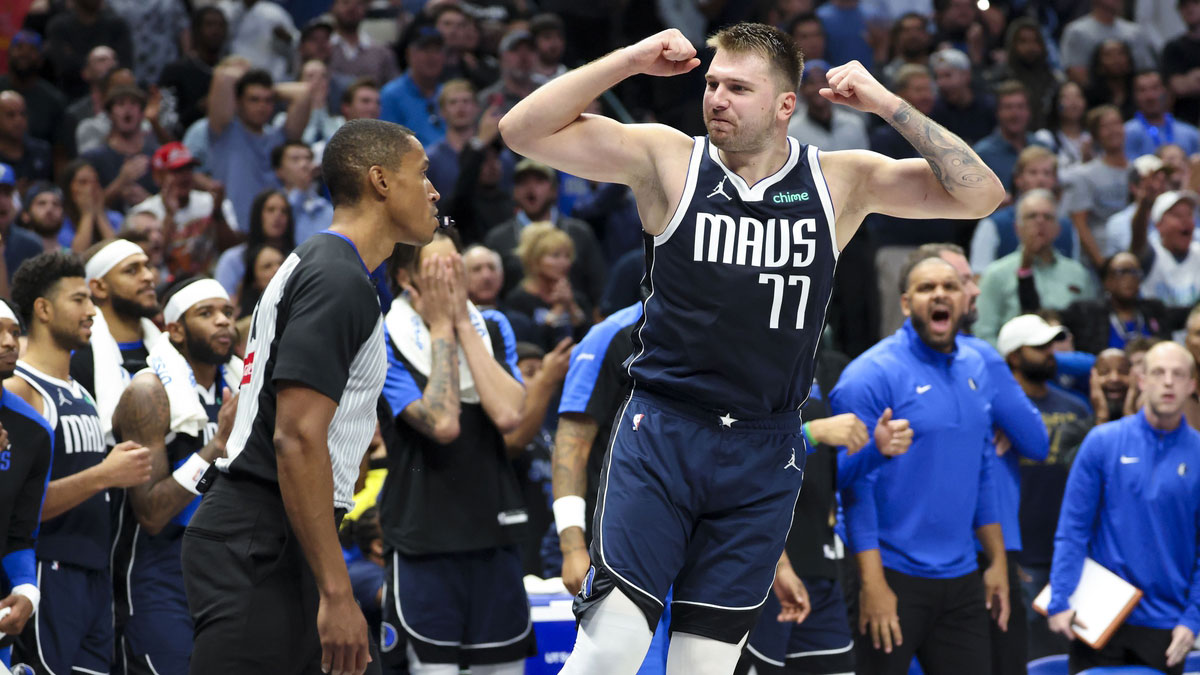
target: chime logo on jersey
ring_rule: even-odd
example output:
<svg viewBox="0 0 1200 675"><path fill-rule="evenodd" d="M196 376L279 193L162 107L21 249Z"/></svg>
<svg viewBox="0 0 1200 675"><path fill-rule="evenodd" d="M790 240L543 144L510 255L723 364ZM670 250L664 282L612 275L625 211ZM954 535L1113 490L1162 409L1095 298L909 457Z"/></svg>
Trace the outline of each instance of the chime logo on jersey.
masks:
<svg viewBox="0 0 1200 675"><path fill-rule="evenodd" d="M806 267L813 263L817 252L815 238L817 227L816 219L808 218L791 221L773 218L763 222L755 218L744 216L737 218L726 214L696 213L693 261L698 262L718 262L743 266L774 268L787 267Z"/></svg>

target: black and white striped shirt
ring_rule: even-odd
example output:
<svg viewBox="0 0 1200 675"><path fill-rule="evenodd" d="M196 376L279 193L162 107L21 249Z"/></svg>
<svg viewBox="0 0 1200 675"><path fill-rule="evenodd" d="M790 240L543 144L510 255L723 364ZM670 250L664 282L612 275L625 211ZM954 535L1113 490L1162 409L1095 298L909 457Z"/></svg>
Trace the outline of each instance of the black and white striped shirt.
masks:
<svg viewBox="0 0 1200 675"><path fill-rule="evenodd" d="M231 474L241 474L272 482L278 481L274 442L277 385L282 381L294 382L313 389L339 403L327 435L333 470L335 507L353 508L353 491L361 460L375 431L375 407L385 379L387 367L382 315L373 283L353 244L342 235L326 232L310 238L289 255L263 293L253 314L236 420L227 447L227 457L215 461L219 469Z"/></svg>

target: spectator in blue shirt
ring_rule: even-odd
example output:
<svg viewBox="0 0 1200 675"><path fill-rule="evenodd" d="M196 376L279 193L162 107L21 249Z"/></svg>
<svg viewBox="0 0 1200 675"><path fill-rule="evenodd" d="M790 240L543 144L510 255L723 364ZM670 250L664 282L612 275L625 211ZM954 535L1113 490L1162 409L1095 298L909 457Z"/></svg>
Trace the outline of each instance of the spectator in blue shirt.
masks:
<svg viewBox="0 0 1200 675"><path fill-rule="evenodd" d="M856 59L869 70L874 70L874 50L867 40L868 30L875 30L867 13L860 5L859 0L832 0L816 9L816 14L820 19L827 37L825 58L832 64L840 65Z"/></svg>
<svg viewBox="0 0 1200 675"><path fill-rule="evenodd" d="M1146 70L1135 75L1133 82L1133 96L1137 111L1124 125L1126 157L1131 161L1143 155L1155 153L1159 147L1169 144L1179 145L1188 156L1200 152L1200 133L1195 126L1176 119L1170 112L1168 93L1160 73L1154 70Z"/></svg>
<svg viewBox="0 0 1200 675"><path fill-rule="evenodd" d="M328 228L332 224L333 208L330 202L317 191L317 184L314 178L315 169L313 151L301 141L289 141L271 151L272 166L290 204L295 224L295 244L299 245L316 233Z"/></svg>
<svg viewBox="0 0 1200 675"><path fill-rule="evenodd" d="M1050 627L1073 640L1070 653L1071 674L1096 666L1142 665L1179 675L1200 627L1200 434L1184 421L1184 407L1196 389L1196 364L1188 350L1173 342L1162 342L1146 353L1145 372L1138 377L1145 401L1138 413L1096 428L1086 437L1070 472L1058 525L1051 576ZM1076 592L1085 558L1090 558L1141 590L1144 595L1102 649L1096 650L1075 639L1073 626L1078 624L1069 599Z"/></svg>
<svg viewBox="0 0 1200 675"><path fill-rule="evenodd" d="M444 39L438 30L430 25L416 29L416 35L405 50L406 71L399 77L384 85L380 92L381 113L379 119L400 124L412 130L424 147L430 147L446 135L446 126L438 111L439 81L445 64Z"/></svg>
<svg viewBox="0 0 1200 675"><path fill-rule="evenodd" d="M207 164L215 178L225 185L227 198L233 203L238 223L248 223L250 219L251 201L265 189L278 187L278 182L271 165L271 152L286 140L300 138L308 122L312 106L312 93L308 84L302 82L274 83L269 74L261 70L247 70L244 63L232 62L215 69L209 93L209 113L207 125ZM270 125L277 96L288 101L286 121L281 128Z"/></svg>
<svg viewBox="0 0 1200 675"><path fill-rule="evenodd" d="M940 257L911 260L902 274L902 308L909 319L901 329L864 353L847 368L831 396L833 414L852 412L861 419L874 420L890 408L896 418L909 420L915 437L907 454L882 461L870 472L856 476L839 457L839 473L849 546L856 556L862 580L857 660L865 673L905 673L914 654L929 675L972 672L990 660L989 608L1003 629L1008 619L1008 575L1004 542L997 506L995 455L989 442L992 430L986 362L973 348L957 346L958 333L969 303L957 270ZM981 579L974 538L982 540L989 564ZM880 450L868 447L857 454L869 458Z"/></svg>
<svg viewBox="0 0 1200 675"><path fill-rule="evenodd" d="M1011 80L998 84L994 91L996 103L995 113L997 128L975 144L974 148L982 161L997 174L1010 195L1014 194L1013 173L1020 151L1036 142L1029 128L1031 116L1029 93L1019 81Z"/></svg>

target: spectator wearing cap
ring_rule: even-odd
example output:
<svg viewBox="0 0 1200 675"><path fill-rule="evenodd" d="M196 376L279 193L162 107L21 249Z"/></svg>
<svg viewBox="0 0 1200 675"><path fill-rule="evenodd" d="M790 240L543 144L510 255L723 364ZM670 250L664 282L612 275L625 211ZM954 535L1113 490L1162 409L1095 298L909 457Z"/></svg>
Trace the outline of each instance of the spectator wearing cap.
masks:
<svg viewBox="0 0 1200 675"><path fill-rule="evenodd" d="M1049 453L1043 461L1022 458L1019 466L1020 486L1019 528L1022 547L1017 559L1021 567L1025 606L1029 606L1049 580L1054 541L1054 532L1070 465L1083 439L1093 425L1091 413L1082 400L1051 383L1057 372L1053 344L1067 335L1063 327L1052 327L1038 315L1026 314L1010 319L999 331L998 348L1024 393L1038 410L1049 436ZM1049 632L1046 619L1036 612L1028 612L1030 659L1066 652L1066 642Z"/></svg>
<svg viewBox="0 0 1200 675"><path fill-rule="evenodd" d="M412 131L424 147L429 147L445 136L445 121L438 115L437 96L440 89L439 83L445 62L444 48L445 40L434 26L422 26L415 29L415 34L405 50L407 69L403 74L384 85L380 93L381 119L403 125Z"/></svg>
<svg viewBox="0 0 1200 675"><path fill-rule="evenodd" d="M1076 19L1067 24L1061 37L1061 53L1063 65L1069 78L1084 85L1088 79L1088 66L1097 48L1105 41L1115 39L1129 45L1137 70L1153 69L1156 64L1154 47L1145 29L1121 16L1125 5L1121 0L1093 0L1090 13Z"/></svg>
<svg viewBox="0 0 1200 675"><path fill-rule="evenodd" d="M64 140L70 157L78 154L75 132L83 121L96 117L104 117L105 85L108 74L118 67L115 51L106 45L102 45L95 48L88 54L85 66L81 75L89 90L87 94L76 99L67 106L63 122L65 131Z"/></svg>
<svg viewBox="0 0 1200 675"><path fill-rule="evenodd" d="M14 90L0 91L0 162L6 164L14 174L18 189L25 189L32 180L52 180L54 167L51 147L49 143L28 134L28 115L24 97Z"/></svg>
<svg viewBox="0 0 1200 675"><path fill-rule="evenodd" d="M1191 191L1170 191L1157 196L1147 216L1142 209L1134 217L1133 240L1130 251L1139 257L1145 275L1141 285L1142 295L1162 300L1170 308L1189 309L1200 300L1200 242L1195 240L1196 210L1200 203L1200 196ZM1157 241L1152 241L1146 236L1147 224L1152 224L1158 233Z"/></svg>
<svg viewBox="0 0 1200 675"><path fill-rule="evenodd" d="M290 14L279 4L270 0L221 0L218 5L226 15L229 22L231 39L230 52L243 56L249 60L253 68L264 70L277 82L286 82L293 71L294 55L299 33Z"/></svg>
<svg viewBox="0 0 1200 675"><path fill-rule="evenodd" d="M393 51L385 46L376 44L361 25L367 11L367 0L334 0L329 10L334 22L334 32L331 36L332 51L329 66L331 72L351 78L368 77L378 82L389 82L400 74Z"/></svg>
<svg viewBox="0 0 1200 675"><path fill-rule="evenodd" d="M30 30L21 30L14 35L9 44L8 74L0 76L0 91L11 88L23 95L30 115L29 132L34 137L53 144L62 142L66 135L62 122L67 100L60 90L41 76L43 62L42 49L42 38Z"/></svg>
<svg viewBox="0 0 1200 675"><path fill-rule="evenodd" d="M295 245L299 245L313 235L332 226L333 208L330 202L317 192L313 151L302 142L289 141L272 150L272 165L291 207L295 224Z"/></svg>
<svg viewBox="0 0 1200 675"><path fill-rule="evenodd" d="M974 149L984 163L996 173L1011 195L1014 191L1012 180L1014 167L1021 151L1036 141L1030 129L1031 111L1030 94L1019 81L1011 80L1000 83L994 90L996 127L993 131L974 145Z"/></svg>
<svg viewBox="0 0 1200 675"><path fill-rule="evenodd" d="M77 0L51 18L46 27L46 57L53 67L58 85L69 99L87 94L87 85L82 81L81 74L87 56L95 46L104 45L112 47L117 55L117 61L122 64L133 64L132 35L127 22L104 5L104 0Z"/></svg>
<svg viewBox="0 0 1200 675"><path fill-rule="evenodd" d="M1137 73L1133 81L1133 98L1137 110L1132 119L1125 122L1125 142L1126 154L1130 159L1155 152L1161 145L1172 144L1180 146L1188 156L1200 152L1200 131L1194 126L1178 119L1170 112L1168 93L1163 81L1163 76L1157 71L1150 70Z"/></svg>
<svg viewBox="0 0 1200 675"><path fill-rule="evenodd" d="M9 283L13 275L22 262L37 255L42 252L42 245L37 235L15 224L17 215L16 196L16 183L12 167L0 162L0 243L3 247L2 263L4 267L0 276L0 296L9 297Z"/></svg>
<svg viewBox="0 0 1200 675"><path fill-rule="evenodd" d="M994 100L988 95L977 93L973 87L971 62L967 54L957 49L945 48L933 54L930 59L930 66L935 74L938 96L930 117L951 132L958 135L969 143L974 144L992 131L996 125Z"/></svg>
<svg viewBox="0 0 1200 675"><path fill-rule="evenodd" d="M1139 208L1143 208L1147 214L1158 196L1169 189L1167 184L1173 170L1155 155L1143 155L1131 161L1131 167L1128 172L1130 203L1109 217L1105 225L1105 236L1104 255L1109 256L1119 252L1129 250L1132 239L1134 217ZM1151 228L1148 233L1149 238L1157 239L1158 235L1157 230Z"/></svg>
<svg viewBox="0 0 1200 675"><path fill-rule="evenodd" d="M978 301L979 319L975 326L976 334L996 346L1000 327L1013 317L1044 307L1060 311L1079 299L1094 299L1097 295L1090 273L1082 264L1059 253L1054 244L1060 233L1056 199L1051 191L1039 188L1025 192L1016 203L1016 229L1020 244L1017 250L988 265L979 282L981 292Z"/></svg>
<svg viewBox="0 0 1200 675"><path fill-rule="evenodd" d="M1100 298L1075 301L1062 312L1063 324L1072 335L1078 351L1096 354L1107 348L1123 349L1129 340L1142 336L1168 339L1175 328L1182 325L1185 317L1177 316L1158 299L1144 296L1140 292L1143 270L1138 258L1130 252L1121 252L1105 260L1099 270L1103 293Z"/></svg>
<svg viewBox="0 0 1200 675"><path fill-rule="evenodd" d="M247 69L244 64L230 59L215 71L209 95L209 115L207 119L208 165L213 177L225 185L228 197L233 202L237 223L249 223L251 203L264 189L277 187L278 182L271 165L271 152L285 141L299 139L307 125L314 102L311 87L305 82L276 83L266 71ZM270 125L277 97L287 102L287 117L282 127Z"/></svg>
<svg viewBox="0 0 1200 675"><path fill-rule="evenodd" d="M971 240L971 268L977 274L982 274L989 265L999 258L1018 250L1020 243L1016 227L1016 204L1010 204L997 209L991 216L981 220L976 227ZM1044 189L1056 194L1058 189L1058 159L1054 152L1039 144L1031 144L1021 151L1014 166L1013 187L1017 201L1025 193L1034 189ZM1061 255L1076 260L1079 255L1078 240L1072 223L1060 214L1058 218L1060 234L1054 241L1054 246Z"/></svg>
<svg viewBox="0 0 1200 675"><path fill-rule="evenodd" d="M537 55L532 34L523 28L510 30L501 40L499 46L500 79L492 85L480 91L478 95L481 107L487 108L498 104L501 112L506 112L535 89L538 85L533 77L537 60Z"/></svg>
<svg viewBox="0 0 1200 675"><path fill-rule="evenodd" d="M829 86L826 74L829 69L829 64L821 60L806 60L799 93L805 104L804 109L793 115L788 125L788 135L826 150L868 149L869 143L864 119L845 106L835 105L820 95L818 91Z"/></svg>
<svg viewBox="0 0 1200 675"><path fill-rule="evenodd" d="M1200 434L1187 425L1182 410L1196 389L1196 362L1184 347L1170 341L1154 345L1146 354L1144 370L1137 379L1145 401L1138 412L1092 430L1084 440L1070 470L1055 537L1050 583L1049 622L1051 629L1071 639L1069 670L1074 674L1094 666L1141 665L1178 675L1200 629L1200 474ZM1075 638L1072 628L1076 617L1069 598L1076 591L1086 556L1142 591L1144 595L1102 648L1095 650Z"/></svg>
<svg viewBox="0 0 1200 675"><path fill-rule="evenodd" d="M493 228L484 239L484 244L501 255L504 259L505 293L515 288L525 274L520 256L517 251L523 229L532 223L546 221L567 233L573 244L574 258L569 277L571 286L585 298L589 307L596 307L604 288L606 266L597 241L591 227L584 221L560 215L555 205L557 197L557 172L549 166L530 159L525 159L517 163L515 170L513 196L517 209L516 215Z"/></svg>
<svg viewBox="0 0 1200 675"><path fill-rule="evenodd" d="M150 160L150 175L157 188L157 193L131 208L130 213L146 212L151 213L179 236L185 226L193 221L213 217L234 232L238 229L238 221L231 201L223 196L223 190L206 191L195 189L194 174L197 163L190 151L181 142L173 142L158 148ZM217 197L221 197L221 209L215 209ZM229 238L235 238L231 231Z"/></svg>
<svg viewBox="0 0 1200 675"><path fill-rule="evenodd" d="M535 58L532 77L535 84L540 85L568 71L563 61L565 51L565 29L561 18L552 13L543 13L534 16L530 21L529 30L532 36L535 52Z"/></svg>
<svg viewBox="0 0 1200 675"><path fill-rule="evenodd" d="M222 56L228 36L228 21L220 10L213 6L197 8L190 18L190 49L177 60L167 64L163 69L157 85L171 103L178 119L178 132L184 130L207 114L206 99L214 70Z"/></svg>
<svg viewBox="0 0 1200 675"><path fill-rule="evenodd" d="M49 182L37 182L32 185L25 194L23 205L18 221L21 227L35 234L42 240L42 252L58 251L62 246L58 239L64 221L64 207L61 189Z"/></svg>
<svg viewBox="0 0 1200 675"><path fill-rule="evenodd" d="M150 159L159 146L158 139L143 129L147 98L141 89L131 86L119 86L107 92L105 107L112 126L103 145L86 151L81 155L96 168L105 191L105 203L119 210L142 201L158 190L149 173Z"/></svg>
<svg viewBox="0 0 1200 675"><path fill-rule="evenodd" d="M94 114L80 121L74 130L75 150L80 153L99 147L104 144L112 128L112 123L107 110L109 95L117 88L137 87L136 80L131 69L117 66L111 69L101 78L99 86L101 101L100 109ZM150 125L146 121L147 131Z"/></svg>

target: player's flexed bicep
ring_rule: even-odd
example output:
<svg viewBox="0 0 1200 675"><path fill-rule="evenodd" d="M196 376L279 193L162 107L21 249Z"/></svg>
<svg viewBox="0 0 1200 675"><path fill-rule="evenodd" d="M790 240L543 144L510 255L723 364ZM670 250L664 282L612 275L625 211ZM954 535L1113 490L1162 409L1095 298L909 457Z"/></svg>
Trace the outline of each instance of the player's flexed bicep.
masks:
<svg viewBox="0 0 1200 675"><path fill-rule="evenodd" d="M687 72L699 65L695 48L677 29L668 29L556 78L539 88L515 106L500 122L500 131L506 143L514 152L539 160L565 172L591 180L620 183L632 186L643 210L643 218L651 234L659 219L657 209L666 212L671 195L680 195L692 140L681 132L658 124L625 125L605 117L583 114L588 105L604 92L630 76L641 74L668 76ZM659 176L678 175L679 187L675 192L661 186ZM654 201L662 202L660 209L653 206Z"/></svg>

